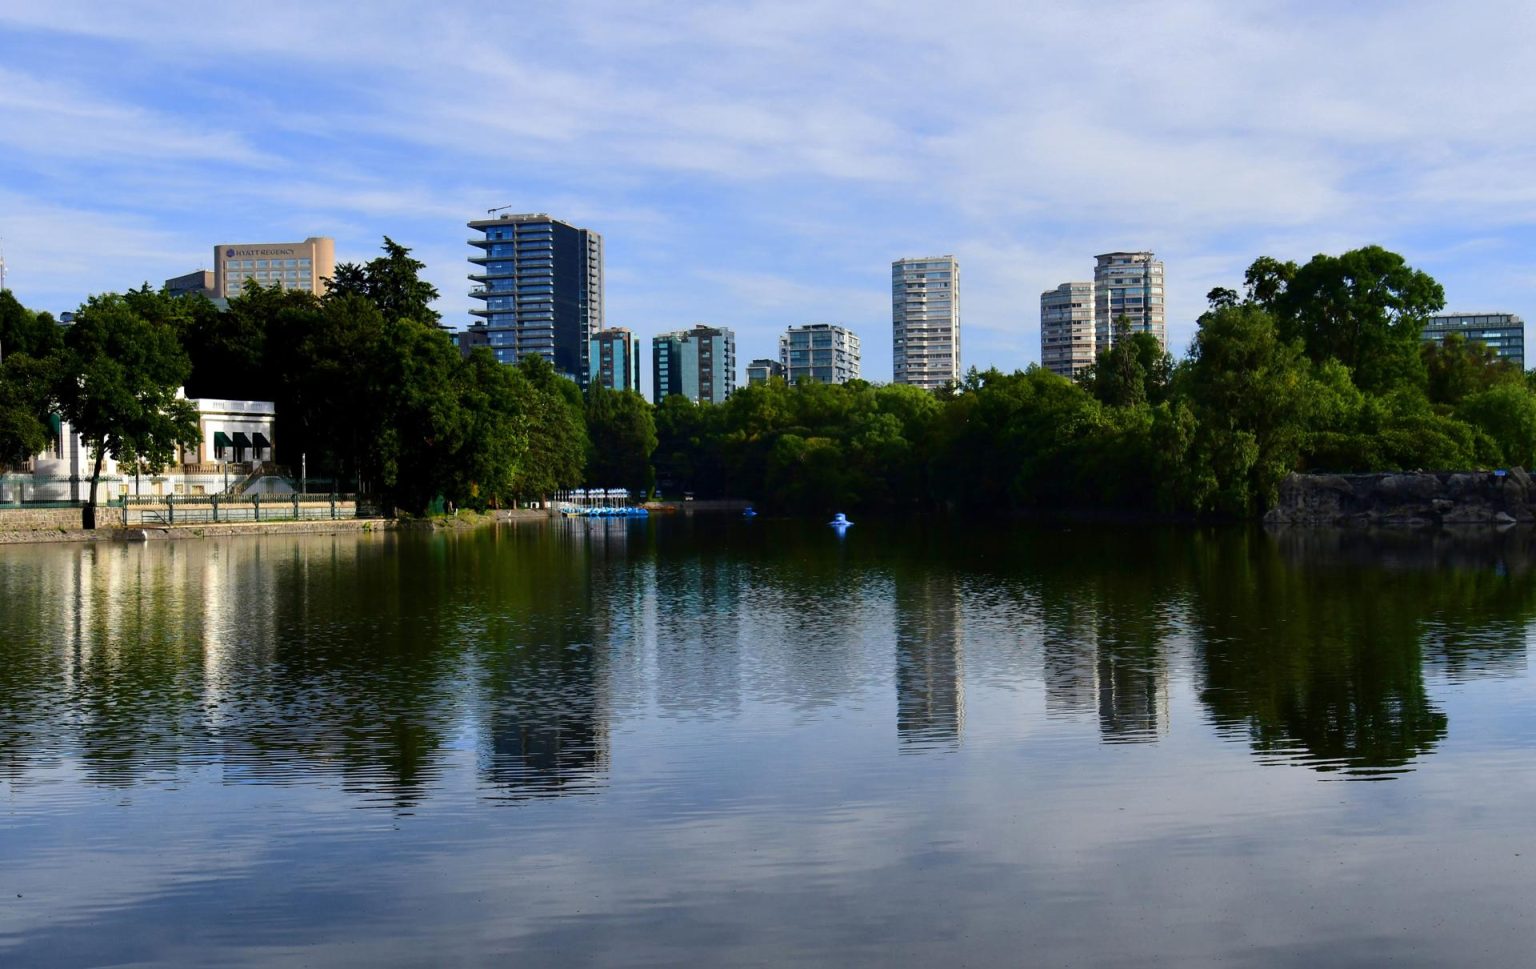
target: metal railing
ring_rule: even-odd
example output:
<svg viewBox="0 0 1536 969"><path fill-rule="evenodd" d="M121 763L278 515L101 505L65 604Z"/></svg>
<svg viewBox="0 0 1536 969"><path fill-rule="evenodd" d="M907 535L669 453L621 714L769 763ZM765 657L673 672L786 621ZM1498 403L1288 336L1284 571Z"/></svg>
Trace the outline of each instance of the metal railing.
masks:
<svg viewBox="0 0 1536 969"><path fill-rule="evenodd" d="M377 515L377 509L352 494L294 494L211 495L125 496L115 502L122 509L124 526L172 526L217 523L352 519Z"/></svg>

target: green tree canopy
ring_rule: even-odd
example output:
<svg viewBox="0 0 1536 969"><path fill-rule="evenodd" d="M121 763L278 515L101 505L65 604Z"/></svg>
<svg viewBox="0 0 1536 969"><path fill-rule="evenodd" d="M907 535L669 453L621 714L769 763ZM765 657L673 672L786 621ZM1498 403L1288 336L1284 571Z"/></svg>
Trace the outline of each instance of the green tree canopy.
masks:
<svg viewBox="0 0 1536 969"><path fill-rule="evenodd" d="M87 512L88 523L94 523L97 488L107 454L121 464L139 461L155 469L171 463L178 447L193 447L201 441L196 407L176 395L192 369L177 336L187 308L180 301L145 288L125 294L94 297L80 309L65 334L55 393L65 418L85 442L94 458Z"/></svg>
<svg viewBox="0 0 1536 969"><path fill-rule="evenodd" d="M1419 350L1421 333L1428 316L1444 307L1444 289L1430 276L1407 265L1403 257L1378 246L1368 246L1336 256L1320 254L1301 267L1263 257L1250 266L1247 275L1250 300L1273 313L1283 340L1300 340L1309 358L1318 363L1334 358L1349 368L1357 385L1366 392L1383 393L1404 384L1423 386L1424 373Z"/></svg>
<svg viewBox="0 0 1536 969"><path fill-rule="evenodd" d="M386 319L411 319L430 326L437 326L441 316L430 305L439 295L434 286L419 278L425 263L410 257L410 250L385 235L382 248L385 254L362 265L347 263L339 264L327 286L326 298L360 296L372 303Z"/></svg>

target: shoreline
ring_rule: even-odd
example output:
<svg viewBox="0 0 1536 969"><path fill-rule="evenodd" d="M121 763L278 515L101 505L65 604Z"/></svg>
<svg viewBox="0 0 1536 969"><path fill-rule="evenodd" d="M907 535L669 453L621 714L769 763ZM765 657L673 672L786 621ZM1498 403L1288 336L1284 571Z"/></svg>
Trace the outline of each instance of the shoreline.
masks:
<svg viewBox="0 0 1536 969"><path fill-rule="evenodd" d="M384 518L324 519L289 521L212 523L151 527L105 527L97 529L65 528L0 529L0 546L30 544L73 544L111 542L186 541L240 535L319 535L334 534L466 530L500 523L549 520L549 513L543 510L507 509L469 518L433 519L396 519Z"/></svg>

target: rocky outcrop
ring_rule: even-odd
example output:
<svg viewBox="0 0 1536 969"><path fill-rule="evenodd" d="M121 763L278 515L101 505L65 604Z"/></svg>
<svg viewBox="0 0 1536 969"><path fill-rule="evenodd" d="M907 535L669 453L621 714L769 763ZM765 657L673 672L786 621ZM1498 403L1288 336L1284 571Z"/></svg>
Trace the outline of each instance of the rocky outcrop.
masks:
<svg viewBox="0 0 1536 969"><path fill-rule="evenodd" d="M1495 472L1423 472L1337 475L1291 474L1281 483L1278 503L1265 516L1266 523L1312 525L1376 525L1422 527L1446 525L1501 525L1536 522L1536 487L1526 471L1518 468Z"/></svg>

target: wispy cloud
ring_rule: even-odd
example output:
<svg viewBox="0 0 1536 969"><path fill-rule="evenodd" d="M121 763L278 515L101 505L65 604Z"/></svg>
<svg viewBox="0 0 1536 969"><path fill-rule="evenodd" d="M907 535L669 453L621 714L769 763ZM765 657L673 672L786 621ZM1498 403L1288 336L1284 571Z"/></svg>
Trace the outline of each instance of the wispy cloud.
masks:
<svg viewBox="0 0 1536 969"><path fill-rule="evenodd" d="M1443 280L1456 300L1529 311L1533 283L1513 268L1533 240L1536 95L1522 55L1536 37L1536 7L1512 0L1351 6L1300 0L1254 7L1204 0L1033 5L963 1L942 10L895 0L709 2L684 8L649 0L548 7L274 2L262 14L282 29L254 29L244 10L171 3L0 2L0 24L12 41L0 78L0 178L14 207L0 210L0 232L16 265L44 210L72 220L103 210L96 239L140 254L120 267L154 280L189 268L160 262L223 238L333 233L342 252L366 259L385 232L418 248L451 321L466 318L464 221L497 204L549 212L600 229L608 242L610 316L644 333L696 319L733 323L760 345L740 347L743 359L770 351L775 326L841 316L861 328L869 373L889 373L887 265L899 255L951 251L962 257L967 363L1020 366L1037 356L1038 293L1090 273L1096 251L1148 246L1168 261L1171 342L1185 345L1210 285L1238 283L1244 264L1265 251L1293 259L1373 241L1395 246ZM117 282L59 272L24 298L55 307Z"/></svg>

